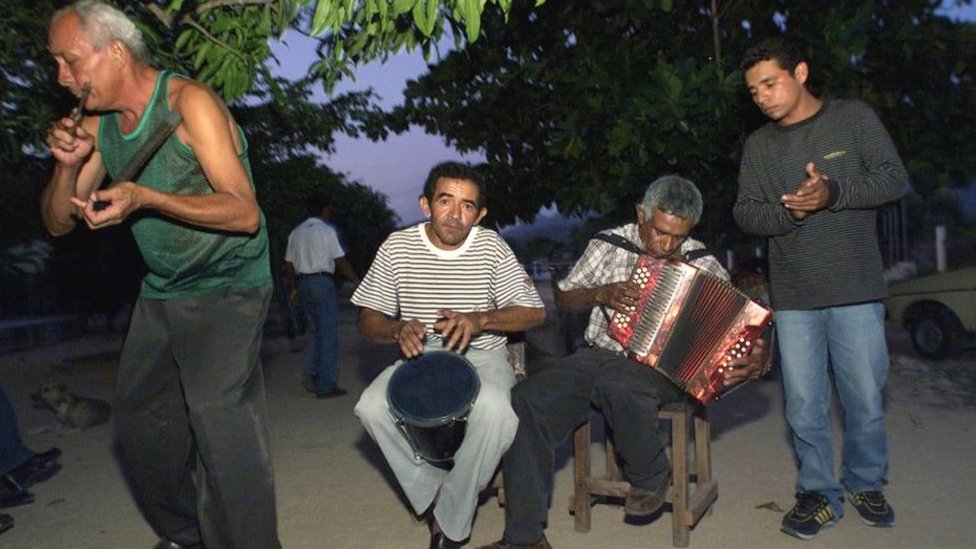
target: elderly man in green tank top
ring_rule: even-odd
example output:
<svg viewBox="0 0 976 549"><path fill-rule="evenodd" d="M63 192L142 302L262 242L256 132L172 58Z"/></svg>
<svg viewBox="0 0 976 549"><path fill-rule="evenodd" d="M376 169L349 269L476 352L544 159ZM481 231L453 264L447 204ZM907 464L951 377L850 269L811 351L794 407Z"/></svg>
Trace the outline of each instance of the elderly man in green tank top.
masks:
<svg viewBox="0 0 976 549"><path fill-rule="evenodd" d="M52 236L70 232L80 217L93 231L128 220L148 268L123 348L116 389L116 433L120 459L138 506L161 539L158 547L279 548L266 418L266 397L259 357L262 328L272 292L265 219L256 202L244 137L226 106L209 88L197 82L152 68L139 30L120 11L100 2L83 0L53 14L48 46L57 64L57 82L79 96L84 88L91 90L80 122L69 116L54 123L46 139L55 161L54 172L42 195L42 218ZM114 181L122 167L171 110L179 113L183 120L133 180L98 189L105 175Z"/></svg>

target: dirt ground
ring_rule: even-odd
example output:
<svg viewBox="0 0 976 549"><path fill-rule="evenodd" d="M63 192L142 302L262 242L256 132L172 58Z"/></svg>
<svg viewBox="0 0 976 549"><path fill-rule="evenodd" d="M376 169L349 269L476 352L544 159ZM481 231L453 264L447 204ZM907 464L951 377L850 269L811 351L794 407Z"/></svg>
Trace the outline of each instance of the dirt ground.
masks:
<svg viewBox="0 0 976 549"><path fill-rule="evenodd" d="M976 352L939 364L917 359L903 330L890 329L892 355L887 424L891 448L890 482L886 492L897 513L896 526L880 530L863 525L849 507L845 519L810 542L800 542L779 532L780 513L792 505L795 467L782 414L782 388L775 378L752 383L712 406L713 466L721 494L712 511L691 533L691 548L857 547L862 548L953 548L971 546L976 535L972 512L976 507ZM263 351L270 409L280 536L285 548L427 548L427 527L409 512L379 452L351 412L357 397L370 380L394 358L394 348L373 346L354 332L354 311L346 303L341 316L341 385L350 390L348 397L319 401L305 393L298 382L305 353L282 336L268 336ZM0 355L0 382L13 400L26 444L39 451L55 445L63 449L63 470L51 480L35 486L36 502L3 511L14 516L16 527L0 536L3 549L116 548L150 548L157 540L136 510L111 452L111 423L80 432L58 427L50 413L32 408L29 395L51 376L66 379L74 393L111 400L121 334L103 332L45 347ZM669 513L643 527L626 524L620 505L597 504L590 533L575 533L567 505L572 483L572 464L565 446L557 461L558 472L547 534L553 546L561 549L670 547L672 539ZM504 515L493 497L481 505L468 547L476 547L501 537ZM531 362L557 351L552 322L529 334Z"/></svg>

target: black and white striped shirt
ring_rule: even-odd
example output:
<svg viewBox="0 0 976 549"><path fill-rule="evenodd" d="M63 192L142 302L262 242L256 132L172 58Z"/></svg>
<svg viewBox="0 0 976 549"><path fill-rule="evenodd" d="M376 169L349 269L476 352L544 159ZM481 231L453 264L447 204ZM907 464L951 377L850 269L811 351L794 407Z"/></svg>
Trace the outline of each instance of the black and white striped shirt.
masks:
<svg viewBox="0 0 976 549"><path fill-rule="evenodd" d="M505 241L494 231L477 226L473 227L465 242L456 250L444 250L432 245L424 229L426 222L393 232L381 246L372 264L351 298L355 305L375 310L392 318L417 319L429 327L440 318L436 311L443 309L465 312L494 310L510 306L545 307L531 280ZM486 350L503 348L507 341L503 333L485 332L472 339L471 347Z"/></svg>

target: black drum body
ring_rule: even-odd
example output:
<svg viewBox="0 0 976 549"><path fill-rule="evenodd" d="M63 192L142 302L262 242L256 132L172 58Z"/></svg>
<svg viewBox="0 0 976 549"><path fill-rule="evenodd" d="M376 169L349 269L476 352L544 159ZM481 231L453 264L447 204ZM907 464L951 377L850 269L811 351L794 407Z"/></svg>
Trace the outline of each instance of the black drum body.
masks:
<svg viewBox="0 0 976 549"><path fill-rule="evenodd" d="M437 465L450 464L465 435L467 418L480 390L480 381L474 368L466 359L454 353L435 351L428 352L401 363L391 377L387 390L387 398L390 410L397 424L417 456Z"/></svg>

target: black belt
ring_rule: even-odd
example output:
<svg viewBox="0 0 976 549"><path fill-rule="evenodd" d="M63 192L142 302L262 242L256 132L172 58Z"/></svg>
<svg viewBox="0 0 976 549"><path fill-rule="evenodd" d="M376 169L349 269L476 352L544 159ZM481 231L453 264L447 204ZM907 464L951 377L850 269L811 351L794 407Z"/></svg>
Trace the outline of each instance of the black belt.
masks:
<svg viewBox="0 0 976 549"><path fill-rule="evenodd" d="M333 273L322 271L323 272L309 273L299 273L298 276L299 279L321 276L325 276L333 278Z"/></svg>

